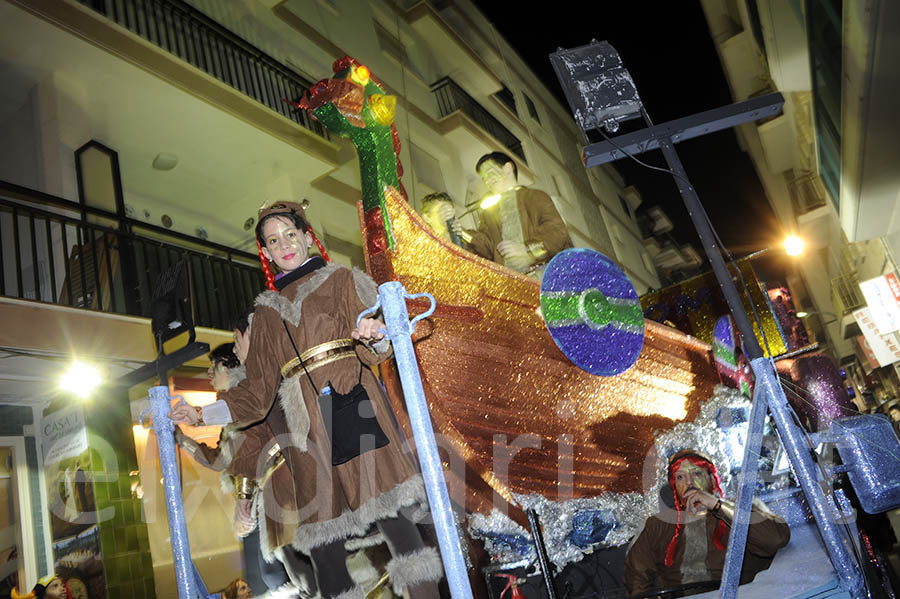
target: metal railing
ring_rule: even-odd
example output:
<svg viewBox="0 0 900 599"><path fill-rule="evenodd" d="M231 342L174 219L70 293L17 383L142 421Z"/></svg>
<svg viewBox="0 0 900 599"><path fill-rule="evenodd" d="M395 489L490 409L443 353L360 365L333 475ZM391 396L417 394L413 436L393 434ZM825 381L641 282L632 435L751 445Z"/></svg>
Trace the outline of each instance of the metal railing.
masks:
<svg viewBox="0 0 900 599"><path fill-rule="evenodd" d="M38 207L10 199L10 195L0 193L0 295L100 311L147 317L151 317L151 299L158 275L179 260L186 259L191 282L195 325L228 330L237 316L252 305L256 295L264 289L265 282L255 256L194 239L190 242L194 249L136 234L132 230L138 227L157 228L110 214L104 218L124 223L121 229L86 222L77 215L82 206L56 198L52 205L46 205L47 195L36 193L44 207Z"/></svg>
<svg viewBox="0 0 900 599"><path fill-rule="evenodd" d="M456 111L460 111L471 119L476 124L524 162L527 162L521 141L502 124L496 118L449 77L445 77L432 85L431 90L436 96L440 118L446 117Z"/></svg>
<svg viewBox="0 0 900 599"><path fill-rule="evenodd" d="M837 314L842 316L867 304L859 288L859 278L855 273L838 276L832 279L831 284L833 305Z"/></svg>
<svg viewBox="0 0 900 599"><path fill-rule="evenodd" d="M89 7L144 39L248 96L307 129L327 139L328 133L321 124L311 119L307 111L293 109L281 99L296 99L309 89L312 83L182 0L77 0L82 4Z"/></svg>
<svg viewBox="0 0 900 599"><path fill-rule="evenodd" d="M826 205L826 192L820 179L815 175L811 173L804 173L788 181L788 187L794 211L794 215L798 217L813 211Z"/></svg>

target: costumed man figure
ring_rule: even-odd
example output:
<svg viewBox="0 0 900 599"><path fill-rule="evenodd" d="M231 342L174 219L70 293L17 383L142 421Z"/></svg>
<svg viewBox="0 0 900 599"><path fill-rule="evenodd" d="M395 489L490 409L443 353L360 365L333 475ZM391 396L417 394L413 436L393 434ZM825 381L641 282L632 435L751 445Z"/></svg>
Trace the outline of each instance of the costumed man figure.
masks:
<svg viewBox="0 0 900 599"><path fill-rule="evenodd" d="M448 194L443 192L429 193L421 200L421 215L423 219L433 230L438 236L447 241L452 241L448 227L448 222L455 218L455 213L452 200Z"/></svg>
<svg viewBox="0 0 900 599"><path fill-rule="evenodd" d="M476 170L491 193L500 195L499 201L484 209L481 214L480 226L474 231L464 229L459 223L454 222L453 229L473 252L490 260L539 279L548 261L560 251L573 246L563 221L549 196L541 191L517 185L517 167L512 158L501 152L492 152L481 157L476 165Z"/></svg>
<svg viewBox="0 0 900 599"><path fill-rule="evenodd" d="M665 509L647 519L644 528L628 551L624 572L625 586L631 596L687 583L720 580L724 567L729 528L734 514L734 502L723 497L717 470L711 459L696 450L679 451L670 458L667 472L669 485L674 493L674 511ZM768 510L760 500L754 499L740 580L741 584L752 581L757 573L768 568L778 550L790 541L790 529L786 522Z"/></svg>
<svg viewBox="0 0 900 599"><path fill-rule="evenodd" d="M30 593L22 595L18 593L17 589L13 588L11 595L11 599L73 599L73 595L66 584L64 580L55 574L50 574L40 579L36 584Z"/></svg>
<svg viewBox="0 0 900 599"><path fill-rule="evenodd" d="M394 588L414 599L432 599L438 596L437 582L442 576L441 559L435 548L426 547L410 515L427 504L422 478L403 446L402 438L382 388L369 366L390 357L390 344L380 331L385 326L379 319L365 318L356 324L357 315L376 303L377 287L364 272L326 263L320 256L307 257L313 238L300 205L293 202L280 202L259 212L256 231L264 270L270 289L257 296L245 378L235 387L218 395L238 427L258 422L271 413L276 397L284 415L284 422L269 421L286 463L290 484L271 484L273 495L291 494L298 510L291 521L281 523L280 538L312 558L318 589L323 599L363 599L363 589L351 580L346 563L346 539L362 536L374 524L385 538L393 558L387 567ZM177 405L170 414L174 421L195 424L202 419L203 411ZM270 261L281 271L277 281L271 271Z"/></svg>

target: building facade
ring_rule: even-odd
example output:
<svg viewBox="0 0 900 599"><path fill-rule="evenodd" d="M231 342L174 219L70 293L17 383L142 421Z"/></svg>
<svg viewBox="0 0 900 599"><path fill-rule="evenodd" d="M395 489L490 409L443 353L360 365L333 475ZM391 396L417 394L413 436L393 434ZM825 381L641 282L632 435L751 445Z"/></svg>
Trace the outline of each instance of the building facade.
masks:
<svg viewBox="0 0 900 599"><path fill-rule="evenodd" d="M900 109L894 101L900 78L887 61L897 55L900 9L895 2L859 2L852 0L808 0L804 1L750 0L746 2L702 0L702 6L735 102L778 90L785 96L784 114L766 121L746 124L737 129L739 141L751 157L777 219L806 240L808 251L795 262L796 275L790 286L806 291L795 296L819 339L850 370L859 388L876 388L880 403L897 395L897 378L893 368L880 368L863 357L861 329L853 314L867 305L858 283L896 272L897 230L896 214L900 207L900 179L896 167L900 153L895 137L900 128Z"/></svg>
<svg viewBox="0 0 900 599"><path fill-rule="evenodd" d="M584 171L578 129L568 112L470 1L194 0L26 0L0 3L0 129L4 142L0 148L0 330L0 422L4 422L1 442L19 469L15 504L21 517L15 536L21 559L12 571L22 591L71 555L93 554L109 596L171 597L174 583L152 439L138 421L147 387L109 384L80 408L76 433L86 439L82 452L61 458L51 452L42 424L67 413L73 400L55 390L55 381L74 354L102 364L110 382L157 357L148 321L157 275L180 259L188 261L199 340L215 345L230 340L230 322L262 288L253 233L255 211L264 201L308 199L310 222L337 263L363 265L357 205L361 190L354 148L285 102L299 99L342 56L351 55L366 65L396 97L405 187L415 207L431 191L447 191L462 213L486 193L473 167L483 153L501 150L516 159L521 183L550 193L577 246L595 248L619 262L641 293L661 285L634 214L642 199L611 166ZM237 544L230 534L230 504L209 475L184 461L186 508L193 511L194 555L211 588L224 586L241 569ZM96 519L73 529L54 521L52 506L82 507L93 504ZM203 388L206 361L200 357L172 375L175 390Z"/></svg>

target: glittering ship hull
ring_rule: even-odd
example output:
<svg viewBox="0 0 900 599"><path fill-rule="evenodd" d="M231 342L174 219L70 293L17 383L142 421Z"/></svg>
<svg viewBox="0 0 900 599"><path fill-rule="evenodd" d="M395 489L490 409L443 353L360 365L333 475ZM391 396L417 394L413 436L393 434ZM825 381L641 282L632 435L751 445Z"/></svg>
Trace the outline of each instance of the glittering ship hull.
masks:
<svg viewBox="0 0 900 599"><path fill-rule="evenodd" d="M517 510L508 504L514 494L538 494L554 500L596 496L606 492L642 492L644 465L653 447L654 430L673 428L679 422L693 420L718 381L710 346L668 327L647 320L644 347L635 365L618 377L602 377L588 374L569 362L554 343L537 312L540 291L538 282L468 252L436 236L400 196L388 193L386 201L395 240L394 248L372 252L372 224L360 212L368 270L379 283L391 279L401 281L409 293L429 292L436 298L435 314L419 323L413 337L423 385L442 452L451 493L460 504L464 495L467 509L484 513L494 507L506 508L519 521ZM405 413L397 374L389 365L383 370L387 388L398 413ZM422 300L409 300L410 314L422 312L427 304ZM650 477L655 475L655 462L651 462Z"/></svg>

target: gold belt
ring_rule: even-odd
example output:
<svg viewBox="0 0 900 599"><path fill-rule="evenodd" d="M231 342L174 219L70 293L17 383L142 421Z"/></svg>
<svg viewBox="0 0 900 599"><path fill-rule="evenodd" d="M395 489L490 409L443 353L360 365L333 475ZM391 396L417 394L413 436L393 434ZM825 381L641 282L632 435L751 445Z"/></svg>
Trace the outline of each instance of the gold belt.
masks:
<svg viewBox="0 0 900 599"><path fill-rule="evenodd" d="M335 361L356 355L353 349L354 342L350 337L326 342L305 350L299 357L294 357L281 367L282 378L289 378L295 376L305 368L310 371Z"/></svg>

